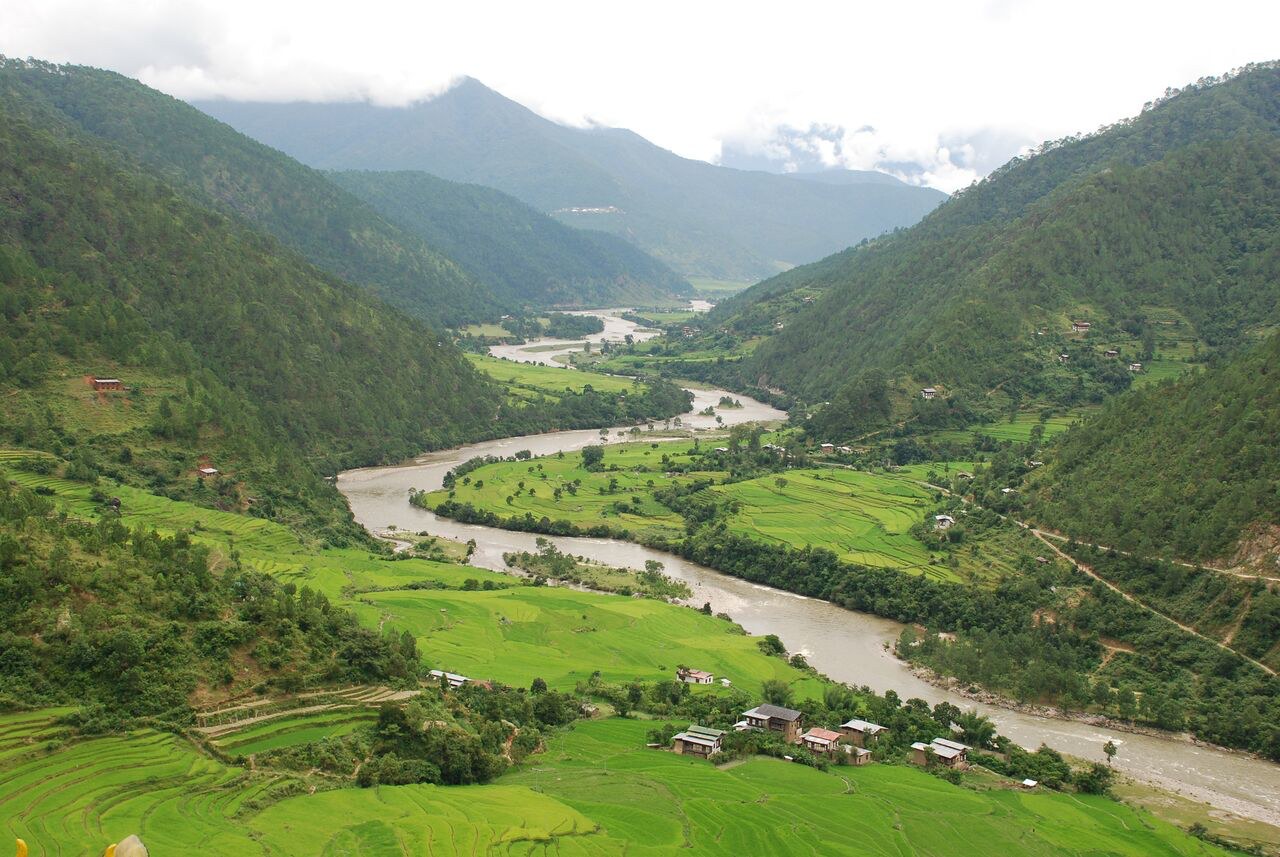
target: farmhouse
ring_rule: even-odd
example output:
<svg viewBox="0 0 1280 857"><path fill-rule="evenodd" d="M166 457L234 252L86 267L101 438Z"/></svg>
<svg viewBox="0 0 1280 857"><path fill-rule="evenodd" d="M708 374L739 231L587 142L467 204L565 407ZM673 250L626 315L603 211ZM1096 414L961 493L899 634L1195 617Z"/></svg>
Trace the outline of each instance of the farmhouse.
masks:
<svg viewBox="0 0 1280 857"><path fill-rule="evenodd" d="M210 466L205 466L198 468L197 472L201 478L208 478L217 476L219 473L218 469Z"/></svg>
<svg viewBox="0 0 1280 857"><path fill-rule="evenodd" d="M840 726L840 731L845 740L858 747L864 747L876 741L881 734L887 731L886 727L859 719L852 719Z"/></svg>
<svg viewBox="0 0 1280 857"><path fill-rule="evenodd" d="M727 687L732 686L732 681L726 677L722 677L719 681L722 686Z"/></svg>
<svg viewBox="0 0 1280 857"><path fill-rule="evenodd" d="M470 681L468 677L443 671L438 669L432 669L429 674L438 680L443 684L447 684L449 687L454 688L460 687Z"/></svg>
<svg viewBox="0 0 1280 857"><path fill-rule="evenodd" d="M119 391L124 389L123 383L120 379L114 378L102 378L96 377L91 380L92 388L96 391Z"/></svg>
<svg viewBox="0 0 1280 857"><path fill-rule="evenodd" d="M921 390L922 399L931 400L937 397L937 389L930 387L926 387Z"/></svg>
<svg viewBox="0 0 1280 857"><path fill-rule="evenodd" d="M865 765L871 761L871 751L862 747L854 746L846 746L846 751L849 752L851 763L856 766Z"/></svg>
<svg viewBox="0 0 1280 857"><path fill-rule="evenodd" d="M840 733L815 726L809 730L801 737L800 742L804 747L812 752L824 754L829 754L835 750L841 737Z"/></svg>
<svg viewBox="0 0 1280 857"><path fill-rule="evenodd" d="M1087 321L1073 321L1071 326L1073 331L1079 333L1087 333L1091 327L1091 323Z"/></svg>
<svg viewBox="0 0 1280 857"><path fill-rule="evenodd" d="M842 454L852 454L853 450L850 446L841 446L837 448L838 452Z"/></svg>
<svg viewBox="0 0 1280 857"><path fill-rule="evenodd" d="M1028 778L1021 781L1021 786L1028 789L1034 789L1039 785L1038 781Z"/></svg>
<svg viewBox="0 0 1280 857"><path fill-rule="evenodd" d="M726 447L716 447L713 452L720 453L728 453L729 449Z"/></svg>
<svg viewBox="0 0 1280 857"><path fill-rule="evenodd" d="M777 321L774 326L775 330L780 330L784 329L784 323L780 321Z"/></svg>
<svg viewBox="0 0 1280 857"><path fill-rule="evenodd" d="M948 529L955 524L955 520L952 516L945 514L934 515L935 525L935 529L942 530Z"/></svg>
<svg viewBox="0 0 1280 857"><path fill-rule="evenodd" d="M1070 355L1066 353L1061 353L1057 356L1060 363L1067 363L1070 359Z"/></svg>
<svg viewBox="0 0 1280 857"><path fill-rule="evenodd" d="M709 672L683 667L679 667L676 672L676 676L679 681L690 684L709 685L713 683L714 675Z"/></svg>
<svg viewBox="0 0 1280 857"><path fill-rule="evenodd" d="M673 736L673 751L678 754L705 757L712 755L721 751L722 739L724 734L722 730L691 724L686 730Z"/></svg>
<svg viewBox="0 0 1280 857"><path fill-rule="evenodd" d="M1104 352L1105 357L1113 359L1119 357L1119 351L1116 349L1109 349Z"/></svg>
<svg viewBox="0 0 1280 857"><path fill-rule="evenodd" d="M835 448L834 444L828 443L824 443L820 445L821 452L828 453L834 452Z"/></svg>
<svg viewBox="0 0 1280 857"><path fill-rule="evenodd" d="M911 744L913 763L922 766L928 766L935 763L948 767L962 770L967 768L967 754L969 747L958 742L942 738L936 738L928 745L918 742Z"/></svg>
<svg viewBox="0 0 1280 857"><path fill-rule="evenodd" d="M1133 372L1141 372L1143 368L1143 364L1140 362L1134 362L1129 364L1128 371Z"/></svg>
<svg viewBox="0 0 1280 857"><path fill-rule="evenodd" d="M787 742L796 742L803 715L800 711L765 703L743 713L742 720L735 726L741 731L750 729L781 732Z"/></svg>

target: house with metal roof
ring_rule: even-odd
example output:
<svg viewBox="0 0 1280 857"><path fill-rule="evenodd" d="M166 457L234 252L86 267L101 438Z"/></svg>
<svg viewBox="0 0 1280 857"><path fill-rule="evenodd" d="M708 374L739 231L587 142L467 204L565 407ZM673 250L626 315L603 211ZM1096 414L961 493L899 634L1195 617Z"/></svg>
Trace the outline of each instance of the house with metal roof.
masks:
<svg viewBox="0 0 1280 857"><path fill-rule="evenodd" d="M841 737L841 733L819 727L813 727L800 737L800 744L812 752L823 754L829 754L835 751Z"/></svg>
<svg viewBox="0 0 1280 857"><path fill-rule="evenodd" d="M886 727L860 719L851 719L839 727L840 733L845 740L858 747L863 747L874 742L882 734L888 731Z"/></svg>
<svg viewBox="0 0 1280 857"><path fill-rule="evenodd" d="M740 731L750 729L780 732L786 741L793 743L799 738L798 733L803 717L802 712L768 703L764 703L742 714L742 719L736 726Z"/></svg>
<svg viewBox="0 0 1280 857"><path fill-rule="evenodd" d="M962 770L967 768L967 753L970 748L966 745L944 738L937 738L928 744L917 742L911 745L913 763L925 767L934 764L940 764L944 766Z"/></svg>
<svg viewBox="0 0 1280 857"><path fill-rule="evenodd" d="M722 742L724 731L691 723L686 730L673 736L673 751L678 754L707 757L721 751Z"/></svg>

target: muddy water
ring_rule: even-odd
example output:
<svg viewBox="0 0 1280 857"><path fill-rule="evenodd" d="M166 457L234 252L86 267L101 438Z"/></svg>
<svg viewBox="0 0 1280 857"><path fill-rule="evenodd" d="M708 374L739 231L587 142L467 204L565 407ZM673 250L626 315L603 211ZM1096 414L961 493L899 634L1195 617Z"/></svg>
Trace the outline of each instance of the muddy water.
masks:
<svg viewBox="0 0 1280 857"><path fill-rule="evenodd" d="M1046 718L974 702L921 681L887 650L902 626L875 616L844 610L831 604L733 578L664 553L613 539L551 538L561 550L612 565L640 568L648 558L664 563L667 573L688 582L693 590L692 603L710 602L716 611L728 613L752 634L776 633L792 651L802 651L813 666L835 679L881 691L894 690L902 698L920 697L931 704L945 700L991 717L1001 733L1031 749L1044 743L1082 758L1103 761L1102 746L1110 739L1120 747L1115 766L1137 778L1170 788L1228 811L1280 826L1280 766L1229 752L1197 746L1182 740L1112 731L1079 722ZM391 526L477 542L474 565L502 571L502 553L533 549L536 536L453 522L408 504L409 489L432 490L440 487L446 470L481 454L508 456L526 448L536 455L575 451L601 440L597 431L572 431L498 440L427 454L403 466L349 471L340 475L337 486L346 496L357 520L372 531ZM719 411L726 424L782 418L784 414L762 403L733 394L745 407ZM714 418L695 414L727 393L717 390L695 390L694 412L683 419L687 427L714 428ZM613 316L618 325L606 319L606 329L639 335L631 324ZM613 430L610 442L625 440ZM549 352L539 352L533 356L541 361Z"/></svg>

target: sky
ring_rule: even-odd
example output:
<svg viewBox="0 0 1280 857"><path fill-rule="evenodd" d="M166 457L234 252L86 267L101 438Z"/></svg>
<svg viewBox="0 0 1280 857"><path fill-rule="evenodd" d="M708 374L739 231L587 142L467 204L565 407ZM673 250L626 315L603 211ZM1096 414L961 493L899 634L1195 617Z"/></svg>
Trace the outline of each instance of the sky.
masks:
<svg viewBox="0 0 1280 857"><path fill-rule="evenodd" d="M1115 122L1172 88L1252 62L1280 59L1280 3L1273 0L1050 2L802 2L624 0L509 2L215 0L0 0L0 54L108 67L183 99L367 101L394 106L433 96L466 74L558 122L626 127L683 156L736 166L777 171L831 167L878 169L949 192L964 187L1031 145Z"/></svg>

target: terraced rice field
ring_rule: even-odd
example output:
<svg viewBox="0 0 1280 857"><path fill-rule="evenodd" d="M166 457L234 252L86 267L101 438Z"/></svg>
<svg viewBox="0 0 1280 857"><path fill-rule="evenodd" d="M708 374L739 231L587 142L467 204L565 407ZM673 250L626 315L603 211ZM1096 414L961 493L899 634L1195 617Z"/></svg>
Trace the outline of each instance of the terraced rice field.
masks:
<svg viewBox="0 0 1280 857"><path fill-rule="evenodd" d="M643 748L647 722L615 719L586 722L554 738L545 753L491 785L463 787L414 786L340 789L309 794L288 777L243 771L209 760L181 738L145 731L48 747L53 730L47 711L0 717L0 828L27 840L35 857L99 853L105 844L138 832L156 857L217 854L400 857L471 855L557 855L561 857L689 855L952 855L995 851L1008 857L1181 855L1191 857L1226 854L1146 815L1103 798L1004 789L996 778L983 778L984 791L960 788L912 768L877 765L822 772L772 759L753 759L723 770L698 760Z"/></svg>
<svg viewBox="0 0 1280 857"><path fill-rule="evenodd" d="M934 566L932 554L909 532L935 504L931 493L905 476L836 469L829 470L792 471L708 489L725 500L738 503L741 509L728 519L730 528L741 535L800 548L807 546L827 548L850 562L879 567L891 567L934 576L948 576L948 570Z"/></svg>
<svg viewBox="0 0 1280 857"><path fill-rule="evenodd" d="M373 710L363 710L346 708L307 715L279 718L219 737L211 743L230 756L247 756L281 748L301 745L349 734L377 719Z"/></svg>
<svg viewBox="0 0 1280 857"><path fill-rule="evenodd" d="M1038 413L1022 412L1012 422L1005 420L981 424L964 429L940 431L934 435L937 439L945 441L966 441L980 434L999 440L1023 443L1029 441L1032 429L1041 422ZM1044 421L1044 439L1047 440L1065 431L1074 423L1080 420L1088 413L1082 409L1070 413L1053 416Z"/></svg>

